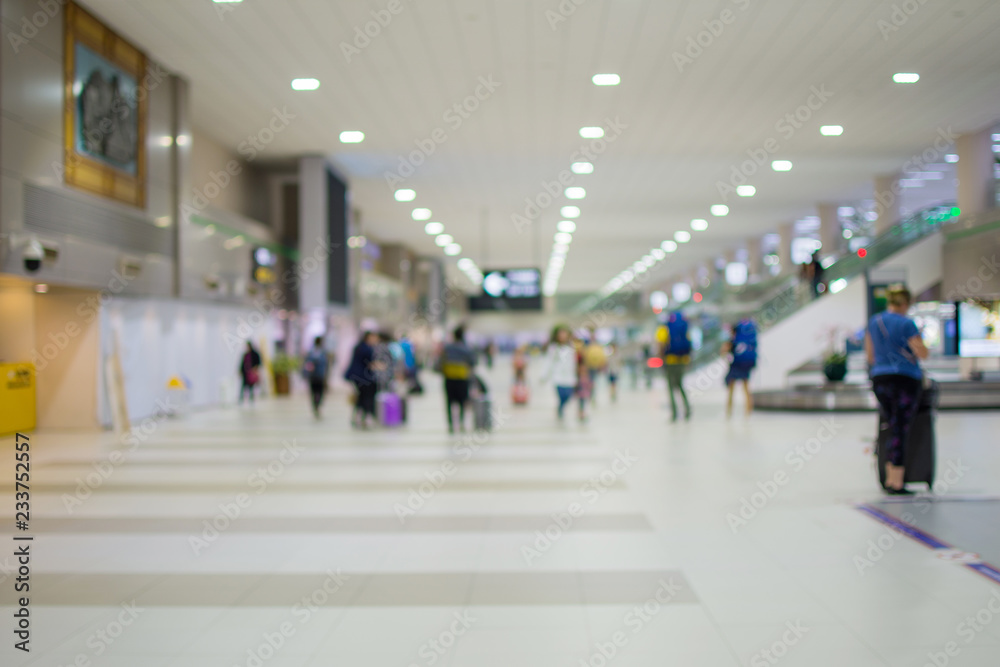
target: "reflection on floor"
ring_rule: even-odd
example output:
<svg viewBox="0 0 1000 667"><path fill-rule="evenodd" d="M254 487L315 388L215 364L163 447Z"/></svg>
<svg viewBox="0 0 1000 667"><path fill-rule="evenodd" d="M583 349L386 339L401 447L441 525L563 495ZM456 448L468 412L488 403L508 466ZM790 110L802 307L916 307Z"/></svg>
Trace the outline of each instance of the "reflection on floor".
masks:
<svg viewBox="0 0 1000 667"><path fill-rule="evenodd" d="M856 503L880 499L870 453L875 415L759 414L726 422L718 393L695 395L692 422L669 424L660 385L651 392L625 389L615 405L600 384L591 418L581 425L573 412L557 424L551 390L536 386L530 407L511 408L505 378L493 376L498 427L490 436L445 436L438 379L426 377L427 395L410 400L410 425L396 430L355 431L348 428L345 395L331 395L323 421L313 421L304 397L195 414L162 423L135 448L111 459L112 435L40 433L33 436L32 653L15 652L8 639L0 649L0 665L216 666L398 666L416 665L553 667L586 665L734 667L740 665L922 666L955 641L949 665L995 667L1000 650L1000 617L968 636L959 625L985 608L1000 587L906 539L886 539L887 528L854 509ZM943 413L938 421L941 470L953 462L963 470L945 494L1000 494L1000 454L995 446L1000 414ZM935 531L959 530L954 543L985 553L995 546L995 512L966 521L943 503L934 505ZM1 616L9 639L13 598L12 549L4 549ZM12 509L12 456L6 456L0 483ZM979 543L970 539L977 521L988 521Z"/></svg>

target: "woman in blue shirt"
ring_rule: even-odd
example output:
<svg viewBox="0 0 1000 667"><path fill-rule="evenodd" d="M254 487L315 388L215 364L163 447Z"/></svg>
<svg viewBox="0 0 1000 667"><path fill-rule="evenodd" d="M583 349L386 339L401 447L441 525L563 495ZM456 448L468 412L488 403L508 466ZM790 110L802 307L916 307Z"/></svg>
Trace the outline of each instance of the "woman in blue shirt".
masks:
<svg viewBox="0 0 1000 667"><path fill-rule="evenodd" d="M904 472L905 446L919 407L923 375L918 360L927 358L929 352L915 323L906 316L912 301L911 293L903 286L888 289L888 310L871 318L867 329L865 344L874 390L890 430L890 436L887 443L886 488L892 495L906 493L904 486Z"/></svg>

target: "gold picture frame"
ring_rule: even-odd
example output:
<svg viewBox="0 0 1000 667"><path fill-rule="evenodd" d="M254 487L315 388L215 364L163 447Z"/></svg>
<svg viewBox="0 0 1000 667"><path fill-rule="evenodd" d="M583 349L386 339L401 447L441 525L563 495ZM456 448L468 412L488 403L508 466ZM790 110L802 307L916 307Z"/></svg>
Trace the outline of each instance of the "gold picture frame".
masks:
<svg viewBox="0 0 1000 667"><path fill-rule="evenodd" d="M147 74L147 60L144 53L122 38L71 0L65 7L64 63L65 75L64 103L64 177L67 185L141 208L146 206L146 171L147 91L141 87Z"/></svg>

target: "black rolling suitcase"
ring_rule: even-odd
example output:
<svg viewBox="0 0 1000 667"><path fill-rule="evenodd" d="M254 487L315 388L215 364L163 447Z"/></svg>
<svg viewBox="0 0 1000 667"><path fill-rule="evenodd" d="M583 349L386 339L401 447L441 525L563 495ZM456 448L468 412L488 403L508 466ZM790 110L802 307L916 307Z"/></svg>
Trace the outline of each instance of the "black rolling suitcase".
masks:
<svg viewBox="0 0 1000 667"><path fill-rule="evenodd" d="M936 441L934 423L939 391L937 383L933 383L922 392L920 406L905 447L905 484L921 482L926 483L929 490L933 490L936 464ZM880 410L879 429L876 447L877 464L880 484L885 489L885 465L887 461L887 453L885 445L889 437L888 426Z"/></svg>

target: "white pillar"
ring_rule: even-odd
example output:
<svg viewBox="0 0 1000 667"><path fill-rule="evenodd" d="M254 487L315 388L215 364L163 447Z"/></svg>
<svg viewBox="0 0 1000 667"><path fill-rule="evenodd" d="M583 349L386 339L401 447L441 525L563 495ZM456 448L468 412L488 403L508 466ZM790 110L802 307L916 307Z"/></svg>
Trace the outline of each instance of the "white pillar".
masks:
<svg viewBox="0 0 1000 667"><path fill-rule="evenodd" d="M879 236L885 233L892 227L901 221L901 188L899 183L900 173L876 177L874 185L875 189L876 211L878 217L875 222L875 235Z"/></svg>
<svg viewBox="0 0 1000 667"><path fill-rule="evenodd" d="M838 204L822 203L817 206L818 215L820 219L820 239L822 243L821 256L826 257L839 255L842 241L842 231L838 211Z"/></svg>
<svg viewBox="0 0 1000 667"><path fill-rule="evenodd" d="M751 237L747 242L747 259L748 273L750 277L756 276L760 276L762 272L762 237Z"/></svg>
<svg viewBox="0 0 1000 667"><path fill-rule="evenodd" d="M778 233L780 237L778 248L778 255L780 263L781 275L787 275L796 273L798 269L794 265L792 261L791 250L791 245L794 238L794 223L784 223L778 227Z"/></svg>
<svg viewBox="0 0 1000 667"><path fill-rule="evenodd" d="M956 151L959 157L957 165L958 184L958 205L963 215L973 215L995 207L994 156L992 150L993 143L990 128L960 136L956 142Z"/></svg>

